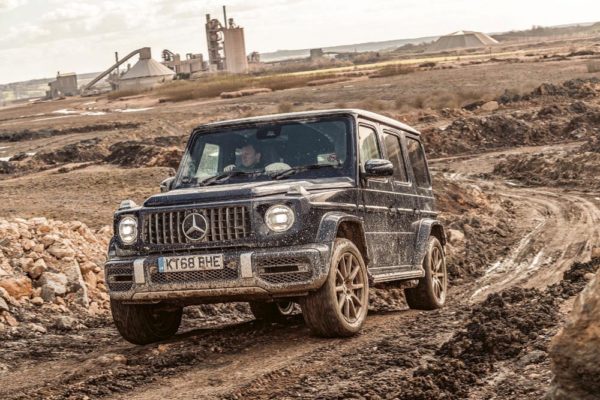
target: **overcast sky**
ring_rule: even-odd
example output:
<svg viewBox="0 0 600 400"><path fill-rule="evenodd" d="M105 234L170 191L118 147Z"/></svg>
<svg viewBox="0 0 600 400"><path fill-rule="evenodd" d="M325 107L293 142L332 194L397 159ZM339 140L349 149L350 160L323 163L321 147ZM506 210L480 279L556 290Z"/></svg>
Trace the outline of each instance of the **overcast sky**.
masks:
<svg viewBox="0 0 600 400"><path fill-rule="evenodd" d="M94 0L90 1L30 0L0 0L0 83L54 76L57 71L82 73L100 71L110 66L114 59L114 50L123 55L146 45L152 47L154 59L159 60L161 50L167 48L177 53L200 52L206 54L204 25L206 12L222 20L221 4L228 5L228 15L245 28L247 51L267 52L282 49L297 49L439 35L462 29L492 32L529 28L533 25L553 25L600 20L600 0L329 0Z"/></svg>

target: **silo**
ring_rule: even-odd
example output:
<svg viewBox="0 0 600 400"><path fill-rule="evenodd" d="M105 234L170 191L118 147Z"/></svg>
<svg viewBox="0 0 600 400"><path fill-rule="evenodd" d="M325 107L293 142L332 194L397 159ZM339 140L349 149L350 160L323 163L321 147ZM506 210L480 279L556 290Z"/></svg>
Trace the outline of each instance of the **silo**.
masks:
<svg viewBox="0 0 600 400"><path fill-rule="evenodd" d="M244 33L244 29L239 27L232 27L223 29L224 54L225 58L225 71L232 73L248 73L248 63L246 53Z"/></svg>

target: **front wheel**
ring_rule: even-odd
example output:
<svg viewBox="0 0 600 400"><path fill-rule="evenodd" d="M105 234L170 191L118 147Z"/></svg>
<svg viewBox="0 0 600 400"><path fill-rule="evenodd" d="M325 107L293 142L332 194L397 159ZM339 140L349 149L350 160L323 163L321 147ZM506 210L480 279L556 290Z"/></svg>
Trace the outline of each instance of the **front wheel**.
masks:
<svg viewBox="0 0 600 400"><path fill-rule="evenodd" d="M169 306L154 304L125 304L119 301L110 299L110 302L113 319L118 331L124 339L134 344L143 345L167 339L175 335L180 325L182 317L182 307Z"/></svg>
<svg viewBox="0 0 600 400"><path fill-rule="evenodd" d="M442 308L445 304L447 293L448 279L444 251L440 241L435 237L430 237L429 239L427 252L423 261L423 267L425 271L425 276L419 282L417 287L409 289L405 289L405 297L410 309L431 310Z"/></svg>
<svg viewBox="0 0 600 400"><path fill-rule="evenodd" d="M350 240L339 238L334 243L328 277L323 286L315 292L302 299L301 304L304 319L313 334L324 337L347 337L356 334L360 329L365 321L368 310L368 295L369 289L367 271L362 255L355 245Z"/></svg>

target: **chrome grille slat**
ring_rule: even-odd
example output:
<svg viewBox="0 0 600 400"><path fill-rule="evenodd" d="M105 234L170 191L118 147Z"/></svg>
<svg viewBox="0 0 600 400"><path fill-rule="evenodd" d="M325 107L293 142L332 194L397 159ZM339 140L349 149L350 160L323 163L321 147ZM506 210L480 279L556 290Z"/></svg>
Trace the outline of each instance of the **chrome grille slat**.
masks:
<svg viewBox="0 0 600 400"><path fill-rule="evenodd" d="M155 224L156 240L155 244L160 244L160 239L159 241L160 236L158 223L159 219L159 215L157 212L155 215L154 213L155 219Z"/></svg>
<svg viewBox="0 0 600 400"><path fill-rule="evenodd" d="M166 224L165 219L166 221L166 213L161 213L162 218L162 225L163 239L163 243L166 244L167 244L167 239Z"/></svg>
<svg viewBox="0 0 600 400"><path fill-rule="evenodd" d="M181 227L180 216L180 212L176 212L176 221L177 239L178 243L181 243Z"/></svg>
<svg viewBox="0 0 600 400"><path fill-rule="evenodd" d="M213 243L240 240L248 237L251 233L250 226L249 208L245 206L234 206L232 207L218 207L171 211L164 211L147 213L143 216L142 239L145 243L155 245L168 245ZM184 235L182 224L186 216L193 212L201 213L208 221L206 238L198 242L192 242Z"/></svg>

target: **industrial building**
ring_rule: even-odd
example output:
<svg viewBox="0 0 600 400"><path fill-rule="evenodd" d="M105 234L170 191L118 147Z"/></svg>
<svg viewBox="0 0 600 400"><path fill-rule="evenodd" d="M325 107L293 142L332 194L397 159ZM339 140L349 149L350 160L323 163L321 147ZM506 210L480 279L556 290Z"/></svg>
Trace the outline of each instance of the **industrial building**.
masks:
<svg viewBox="0 0 600 400"><path fill-rule="evenodd" d="M249 58L246 53L244 29L236 25L233 18L227 19L226 8L223 6L224 22L211 18L209 14L206 15L206 30L208 50L208 62L205 61L202 54L187 53L185 60L179 55L167 49L163 50L162 55L163 62L159 63L151 58L151 50L148 46L133 51L123 58L119 59L118 53L115 53L115 63L95 78L82 89L82 95L88 95L92 93L92 88L105 77L113 90L142 90L149 89L159 84L173 79L177 74L179 78L190 78L194 73L209 72L248 73L249 69L249 59L253 66L260 62L260 55L254 51ZM140 60L132 67L127 66L125 72L119 68L137 54Z"/></svg>
<svg viewBox="0 0 600 400"><path fill-rule="evenodd" d="M222 71L232 73L248 73L248 61L245 44L244 28L237 26L232 18L227 19L226 9L223 5L224 20L222 25L218 19L211 18L210 14L206 14L206 33L208 52L208 63L209 71L215 72Z"/></svg>
<svg viewBox="0 0 600 400"><path fill-rule="evenodd" d="M93 86L101 80L106 77L113 90L143 90L152 88L159 84L173 79L175 72L151 58L151 50L148 46L133 51L123 58L119 60L118 53L115 53L116 62L110 67L95 78L83 88L82 94L87 94ZM128 66L125 71L119 70L120 66L136 55L139 55L139 61L132 67Z"/></svg>
<svg viewBox="0 0 600 400"><path fill-rule="evenodd" d="M194 54L190 53L186 54L186 58L182 60L180 55L174 53L167 49L164 49L162 55L163 60L162 64L174 71L178 76L190 76L195 73L206 71L208 67L207 63L205 62L202 54Z"/></svg>
<svg viewBox="0 0 600 400"><path fill-rule="evenodd" d="M472 49L490 47L499 44L499 42L488 35L484 33L471 31L459 31L441 37L430 46L427 48L427 52L435 52L452 51L464 49Z"/></svg>
<svg viewBox="0 0 600 400"><path fill-rule="evenodd" d="M139 60L134 66L129 69L115 82L117 90L143 90L152 88L159 84L173 79L175 72L151 58L150 48L144 48L146 51L141 51Z"/></svg>
<svg viewBox="0 0 600 400"><path fill-rule="evenodd" d="M77 84L77 75L74 73L69 73L61 74L59 71L55 80L48 83L49 88L46 92L46 97L49 99L55 99L68 96L76 96L79 92Z"/></svg>

